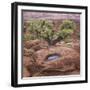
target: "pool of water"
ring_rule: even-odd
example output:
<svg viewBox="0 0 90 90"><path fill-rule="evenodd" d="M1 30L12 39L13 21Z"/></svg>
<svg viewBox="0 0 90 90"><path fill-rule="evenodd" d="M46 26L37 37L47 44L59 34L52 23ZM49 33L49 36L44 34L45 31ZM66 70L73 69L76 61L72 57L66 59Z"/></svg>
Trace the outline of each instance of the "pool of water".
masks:
<svg viewBox="0 0 90 90"><path fill-rule="evenodd" d="M49 61L56 60L59 58L60 58L60 56L56 54L54 54L47 57L48 62Z"/></svg>

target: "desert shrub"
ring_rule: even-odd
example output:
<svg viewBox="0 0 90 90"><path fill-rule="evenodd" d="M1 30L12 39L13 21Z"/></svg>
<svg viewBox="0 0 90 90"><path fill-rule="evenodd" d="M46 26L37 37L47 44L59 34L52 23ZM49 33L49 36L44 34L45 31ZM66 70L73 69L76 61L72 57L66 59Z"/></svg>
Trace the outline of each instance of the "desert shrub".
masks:
<svg viewBox="0 0 90 90"><path fill-rule="evenodd" d="M63 39L64 40L66 38L70 38L70 37L73 32L73 30L71 29L64 29L57 32L57 37L61 39L59 40Z"/></svg>
<svg viewBox="0 0 90 90"><path fill-rule="evenodd" d="M42 39L47 41L49 45L53 44L53 43L56 39L56 41L60 40L59 41L63 40L67 42L68 40L69 42L69 38L70 39L72 34L74 31L76 26L74 22L70 20L64 20L60 26L58 31L54 32L56 31L53 31L53 25L52 21L48 20L30 20L29 28L30 34L25 36L24 37L25 40L29 40L32 39L30 40L38 39Z"/></svg>
<svg viewBox="0 0 90 90"><path fill-rule="evenodd" d="M52 44L53 37L54 33L51 22L50 24L46 23L48 25L45 25L42 29L41 34L41 38L45 40L50 44Z"/></svg>
<svg viewBox="0 0 90 90"><path fill-rule="evenodd" d="M34 40L36 37L34 35L30 34L24 34L23 37L24 42L25 41Z"/></svg>
<svg viewBox="0 0 90 90"><path fill-rule="evenodd" d="M33 35L34 38L39 38L40 36L41 25L40 27L41 21L39 20L31 20L30 22L29 29L30 32L32 36Z"/></svg>
<svg viewBox="0 0 90 90"><path fill-rule="evenodd" d="M75 30L76 28L76 23L75 25L74 21L70 20L63 20L62 24L60 26L60 30L66 29L70 29Z"/></svg>
<svg viewBox="0 0 90 90"><path fill-rule="evenodd" d="M64 20L60 26L59 30L56 35L57 35L57 37L60 41L63 40L66 42L71 41L68 39L71 39L71 36L75 29L76 29L76 25L73 21L69 20Z"/></svg>
<svg viewBox="0 0 90 90"><path fill-rule="evenodd" d="M52 30L53 29L53 25L51 21L45 20L31 20L30 23L30 33L34 36L36 36L33 38L44 39L45 40L49 43L52 41L53 35L54 34Z"/></svg>
<svg viewBox="0 0 90 90"><path fill-rule="evenodd" d="M30 40L30 35L28 34L24 34L23 36L23 40L26 41Z"/></svg>

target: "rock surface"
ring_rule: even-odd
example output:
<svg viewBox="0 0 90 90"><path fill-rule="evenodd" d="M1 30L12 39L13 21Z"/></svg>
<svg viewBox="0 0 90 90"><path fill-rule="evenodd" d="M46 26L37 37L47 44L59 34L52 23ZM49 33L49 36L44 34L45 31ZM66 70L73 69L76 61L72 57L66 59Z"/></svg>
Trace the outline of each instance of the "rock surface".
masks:
<svg viewBox="0 0 90 90"><path fill-rule="evenodd" d="M31 76L29 71L28 71L26 67L23 67L23 77L30 77Z"/></svg>
<svg viewBox="0 0 90 90"><path fill-rule="evenodd" d="M46 76L61 75L65 75L80 74L80 51L79 53L80 49L80 45L79 42L75 43L76 42L70 43L66 43L68 44L62 43L59 44L58 42L55 46L49 46L47 42L43 41L36 40L29 42L25 43L25 46L23 52L24 50L23 63L24 69L23 73L27 73L22 76L26 76L24 77L33 76ZM47 58L49 55L53 55L51 54L56 54L60 56L59 58L53 61L48 61Z"/></svg>
<svg viewBox="0 0 90 90"><path fill-rule="evenodd" d="M48 49L43 49L36 52L35 54L37 58L36 61L38 65L40 65L46 64L46 67L48 65L50 67L54 67L55 68L56 67L57 68L62 66L60 64L64 62L64 65L66 63L67 65L67 63L71 64L72 63L77 64L77 61L78 63L80 59L79 54L78 52L77 52L73 49L65 47L52 47ZM61 56L61 58L60 59L55 61L45 62L47 56L55 53ZM44 64L42 64L42 63L43 63Z"/></svg>

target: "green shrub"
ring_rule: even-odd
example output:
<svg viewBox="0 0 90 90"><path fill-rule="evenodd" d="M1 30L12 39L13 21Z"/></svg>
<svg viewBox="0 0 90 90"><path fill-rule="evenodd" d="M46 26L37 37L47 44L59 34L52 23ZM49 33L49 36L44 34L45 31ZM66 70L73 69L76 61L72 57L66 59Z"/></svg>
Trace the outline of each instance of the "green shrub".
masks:
<svg viewBox="0 0 90 90"><path fill-rule="evenodd" d="M53 33L52 28L53 30L53 25L51 21L45 20L31 20L30 23L30 33L34 36L36 37L34 38L42 39L46 40L49 44L51 42L53 37Z"/></svg>
<svg viewBox="0 0 90 90"><path fill-rule="evenodd" d="M74 21L70 20L63 20L62 24L60 26L60 30L66 29L70 29L75 30L76 28L76 23L75 25Z"/></svg>
<svg viewBox="0 0 90 90"><path fill-rule="evenodd" d="M64 29L57 32L57 34L58 38L62 39L69 38L70 38L70 37L73 32L73 30L71 29Z"/></svg>
<svg viewBox="0 0 90 90"><path fill-rule="evenodd" d="M25 35L24 38L26 40L41 39L46 40L48 43L49 44L51 45L56 39L56 41L60 40L58 41L65 40L66 42L71 40L68 40L72 37L71 36L75 29L76 25L73 21L69 20L64 20L60 26L58 31L54 32L56 31L53 31L53 26L52 21L46 20L30 20L29 28L30 34L29 35Z"/></svg>
<svg viewBox="0 0 90 90"><path fill-rule="evenodd" d="M69 20L64 20L60 26L59 30L56 35L58 36L56 37L60 40L64 40L66 42L71 41L68 39L71 39L71 36L75 29L76 29L76 25L73 21Z"/></svg>
<svg viewBox="0 0 90 90"><path fill-rule="evenodd" d="M37 39L35 38L37 37L31 34L24 34L23 36L23 40L26 41Z"/></svg>

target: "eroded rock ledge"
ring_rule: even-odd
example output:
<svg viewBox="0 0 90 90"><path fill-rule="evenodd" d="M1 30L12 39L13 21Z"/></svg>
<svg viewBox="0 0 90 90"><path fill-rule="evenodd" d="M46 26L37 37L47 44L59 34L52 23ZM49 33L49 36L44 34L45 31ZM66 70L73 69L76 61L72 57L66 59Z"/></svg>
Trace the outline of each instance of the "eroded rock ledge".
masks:
<svg viewBox="0 0 90 90"><path fill-rule="evenodd" d="M73 48L73 44L71 44L71 47L67 47L66 45L62 45L48 46L49 45L45 42L43 42L43 43L37 40L35 42L34 40L34 44L32 41L32 43L30 42L28 46L30 46L30 47L27 48L27 44L24 51L24 55L23 60L24 68L26 68L28 72L26 75L22 75L25 76L47 76L60 75L64 75L79 74L80 72L80 54L77 50ZM56 60L52 61L47 61L46 59L48 58L46 57L53 54L56 54L61 55L59 56L61 57ZM79 48L79 44L77 47ZM31 43L31 46L30 45Z"/></svg>

